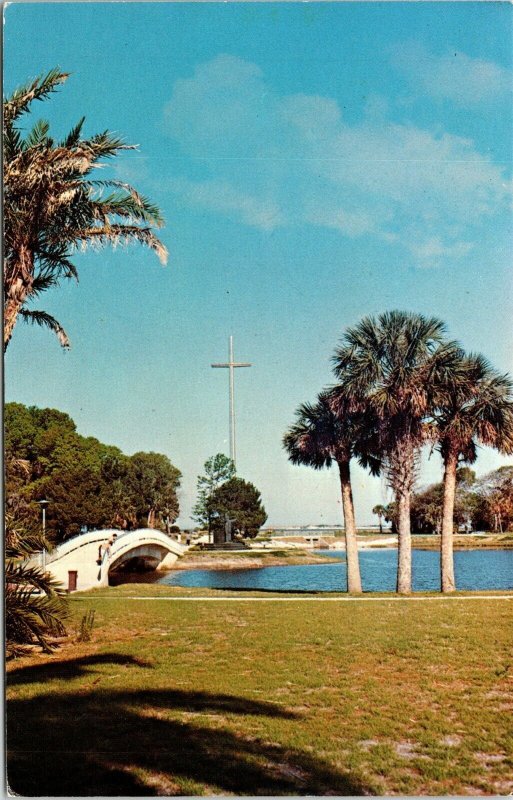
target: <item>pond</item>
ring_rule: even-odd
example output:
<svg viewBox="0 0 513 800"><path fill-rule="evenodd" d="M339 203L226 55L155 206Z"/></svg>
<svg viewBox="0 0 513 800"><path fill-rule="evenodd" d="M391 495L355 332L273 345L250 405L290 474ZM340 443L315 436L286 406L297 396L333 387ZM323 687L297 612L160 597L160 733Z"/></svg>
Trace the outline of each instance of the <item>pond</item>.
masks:
<svg viewBox="0 0 513 800"><path fill-rule="evenodd" d="M339 558L341 563L333 563L293 566L275 566L229 570L195 570L170 572L160 578L157 583L191 587L294 591L346 591L346 574L345 553L334 551L315 551L328 556ZM498 590L513 589L513 549L455 551L455 568L457 588L461 590ZM359 551L359 557L364 591L396 591L397 550L393 549ZM436 591L440 589L440 557L437 551L413 550L413 591Z"/></svg>

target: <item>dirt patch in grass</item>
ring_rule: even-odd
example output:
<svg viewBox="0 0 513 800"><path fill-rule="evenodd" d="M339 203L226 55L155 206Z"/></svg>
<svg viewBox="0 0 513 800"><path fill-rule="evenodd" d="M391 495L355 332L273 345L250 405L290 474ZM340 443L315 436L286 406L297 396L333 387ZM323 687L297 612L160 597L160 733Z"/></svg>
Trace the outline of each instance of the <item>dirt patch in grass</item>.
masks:
<svg viewBox="0 0 513 800"><path fill-rule="evenodd" d="M372 739L367 739L369 740L363 740L357 743L359 747L360 747L364 750L369 751L373 747L379 744L380 743L376 740Z"/></svg>
<svg viewBox="0 0 513 800"><path fill-rule="evenodd" d="M456 747L460 745L462 741L462 737L456 734L452 734L442 737L441 744L447 747Z"/></svg>
<svg viewBox="0 0 513 800"><path fill-rule="evenodd" d="M505 754L489 753L478 752L473 755L484 767L488 769L494 764L503 762L506 758Z"/></svg>

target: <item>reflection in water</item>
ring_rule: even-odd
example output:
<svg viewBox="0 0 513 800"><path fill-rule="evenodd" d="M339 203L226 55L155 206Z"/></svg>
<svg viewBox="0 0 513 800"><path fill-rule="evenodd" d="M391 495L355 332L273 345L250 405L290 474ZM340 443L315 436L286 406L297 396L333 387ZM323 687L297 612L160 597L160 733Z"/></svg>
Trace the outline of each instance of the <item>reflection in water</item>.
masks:
<svg viewBox="0 0 513 800"><path fill-rule="evenodd" d="M159 579L159 583L179 586L219 588L312 591L346 591L346 565L344 560L340 565L334 563L294 566L285 566L230 570L194 570L168 573ZM457 588L463 590L513 589L513 549L507 550L479 550L459 551L455 553L455 567ZM360 560L364 591L396 591L397 549L360 551ZM440 557L437 551L413 550L413 591L436 591L440 589ZM345 558L344 552L325 551L327 556Z"/></svg>

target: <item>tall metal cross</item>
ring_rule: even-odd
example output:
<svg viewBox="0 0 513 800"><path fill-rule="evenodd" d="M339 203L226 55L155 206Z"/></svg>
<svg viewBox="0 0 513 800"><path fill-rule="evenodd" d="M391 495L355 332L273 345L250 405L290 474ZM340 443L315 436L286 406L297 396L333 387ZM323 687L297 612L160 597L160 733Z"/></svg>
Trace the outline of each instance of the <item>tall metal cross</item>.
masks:
<svg viewBox="0 0 513 800"><path fill-rule="evenodd" d="M235 362L233 354L233 335L229 336L229 359L228 363L220 363L210 364L214 368L225 368L229 369L229 418L230 424L229 428L230 432L230 457L235 465L236 459L235 436L235 420L234 397L234 368L249 367L253 365L249 363Z"/></svg>

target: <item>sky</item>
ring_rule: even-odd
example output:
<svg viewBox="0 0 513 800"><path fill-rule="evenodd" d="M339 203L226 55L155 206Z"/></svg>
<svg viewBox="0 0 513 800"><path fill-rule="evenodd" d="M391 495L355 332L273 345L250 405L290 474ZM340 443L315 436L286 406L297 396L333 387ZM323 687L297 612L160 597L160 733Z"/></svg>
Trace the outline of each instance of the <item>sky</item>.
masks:
<svg viewBox="0 0 513 800"><path fill-rule="evenodd" d="M52 333L18 323L5 358L5 399L69 412L79 432L131 452L152 450L166 454L182 472L180 524L188 526L198 476L207 457L228 451L228 370L211 370L210 363L228 360L228 335L234 335L235 358L253 366L236 372L237 471L260 489L270 525L341 524L341 507L336 470L318 471L291 465L280 443L298 405L334 382L330 360L344 330L364 317L395 308L440 317L466 350L484 353L500 371L512 371L512 225L511 202L512 112L512 7L507 3L479 2L365 3L12 3L4 11L4 93L57 66L72 75L56 94L34 108L33 118L47 118L56 136L66 133L84 114L86 136L109 128L140 149L126 152L99 176L129 181L160 206L167 224L159 234L171 254L164 269L153 253L140 247L74 254L80 277L48 292L34 305L56 315L71 339L72 349L63 352ZM371 507L391 499L386 485L353 467L356 516L360 525L376 522ZM437 453L424 456L420 486L442 479ZM475 468L481 475L508 461L490 450L482 450Z"/></svg>

